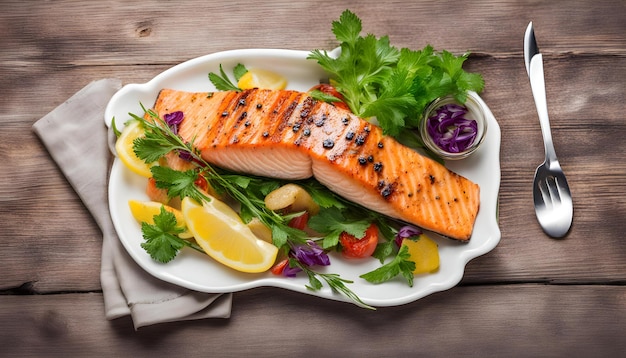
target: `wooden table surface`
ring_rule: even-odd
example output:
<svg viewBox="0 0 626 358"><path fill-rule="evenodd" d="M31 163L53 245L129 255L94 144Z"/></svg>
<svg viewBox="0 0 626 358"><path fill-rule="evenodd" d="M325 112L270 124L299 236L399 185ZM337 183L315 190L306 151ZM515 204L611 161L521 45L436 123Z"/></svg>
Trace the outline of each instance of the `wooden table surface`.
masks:
<svg viewBox="0 0 626 358"><path fill-rule="evenodd" d="M2 157L0 187L0 355L163 356L242 356L247 353L262 356L399 356L403 354L433 356L626 356L626 240L624 236L626 207L626 4L623 0L479 1L219 1L15 1L3 1L0 16L0 152ZM401 306L368 311L349 305L274 288L254 289L234 294L232 318L161 324L134 330L130 318L106 321L99 277L102 233L31 129L32 124L94 79L115 77L126 83L143 83L175 64L205 54L237 48L333 49L337 44L329 26L346 7L362 18L365 31L379 36L388 34L394 46L418 49L427 44L459 54L472 51L465 69L483 74L487 84L482 96L496 117L502 130L499 222L503 239L493 251L470 262L459 286ZM522 49L524 29L532 20L544 61L548 101L555 146L574 195L574 224L568 236L558 241L545 236L536 220L531 199L534 168L544 160L541 133L524 65Z"/></svg>

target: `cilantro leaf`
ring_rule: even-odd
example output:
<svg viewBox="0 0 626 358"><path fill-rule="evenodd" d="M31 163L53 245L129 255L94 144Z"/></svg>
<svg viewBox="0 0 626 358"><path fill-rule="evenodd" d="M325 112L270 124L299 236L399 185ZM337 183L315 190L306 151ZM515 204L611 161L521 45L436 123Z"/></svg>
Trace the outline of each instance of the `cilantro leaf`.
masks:
<svg viewBox="0 0 626 358"><path fill-rule="evenodd" d="M390 280L401 274L406 280L409 286L412 287L414 276L412 271L415 269L415 263L411 261L407 246L401 246L401 247L394 259L388 263L374 270L360 276L362 278L372 283L377 284Z"/></svg>
<svg viewBox="0 0 626 358"><path fill-rule="evenodd" d="M172 260L185 245L185 240L180 239L177 235L185 230L177 226L177 221L173 213L168 211L162 206L159 214L154 216L154 224L142 223L142 234L145 242L141 243L141 247L155 260L162 263L166 263Z"/></svg>

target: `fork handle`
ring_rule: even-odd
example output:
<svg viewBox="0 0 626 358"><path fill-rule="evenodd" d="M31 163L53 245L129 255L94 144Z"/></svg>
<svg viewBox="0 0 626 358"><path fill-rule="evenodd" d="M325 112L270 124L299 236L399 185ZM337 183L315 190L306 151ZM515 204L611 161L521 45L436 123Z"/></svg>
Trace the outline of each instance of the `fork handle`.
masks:
<svg viewBox="0 0 626 358"><path fill-rule="evenodd" d="M538 114L543 138L546 160L548 164L557 162L557 158L552 139L548 113L543 66L542 54L537 54L531 58L529 74L531 88Z"/></svg>

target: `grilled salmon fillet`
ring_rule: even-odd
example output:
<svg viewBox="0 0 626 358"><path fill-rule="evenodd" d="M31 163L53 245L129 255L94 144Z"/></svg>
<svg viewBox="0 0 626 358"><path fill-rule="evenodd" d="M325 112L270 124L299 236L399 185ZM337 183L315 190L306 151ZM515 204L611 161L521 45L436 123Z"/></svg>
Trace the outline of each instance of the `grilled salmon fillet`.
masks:
<svg viewBox="0 0 626 358"><path fill-rule="evenodd" d="M381 128L331 104L316 100L304 93L295 91L254 89L237 92L194 93L167 89L162 89L153 107L162 119L168 113L183 111L184 118L178 129L179 134L186 142L192 142L207 162L229 170L268 177L297 180L313 176L321 183L342 197L385 215L405 221L450 238L466 241L470 239L479 207L479 189L478 185L383 134Z"/></svg>

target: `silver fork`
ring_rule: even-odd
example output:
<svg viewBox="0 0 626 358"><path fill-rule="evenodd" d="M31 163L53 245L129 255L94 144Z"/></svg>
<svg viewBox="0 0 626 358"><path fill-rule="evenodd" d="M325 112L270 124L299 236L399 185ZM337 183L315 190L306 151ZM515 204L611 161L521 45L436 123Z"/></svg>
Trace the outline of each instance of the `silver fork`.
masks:
<svg viewBox="0 0 626 358"><path fill-rule="evenodd" d="M553 145L548 114L542 56L539 52L531 21L526 31L524 42L524 54L526 67L540 122L544 142L545 160L536 170L533 187L533 197L536 214L538 221L545 232L552 237L559 238L565 236L571 227L573 216L573 204L570 190L565 176L561 168Z"/></svg>

